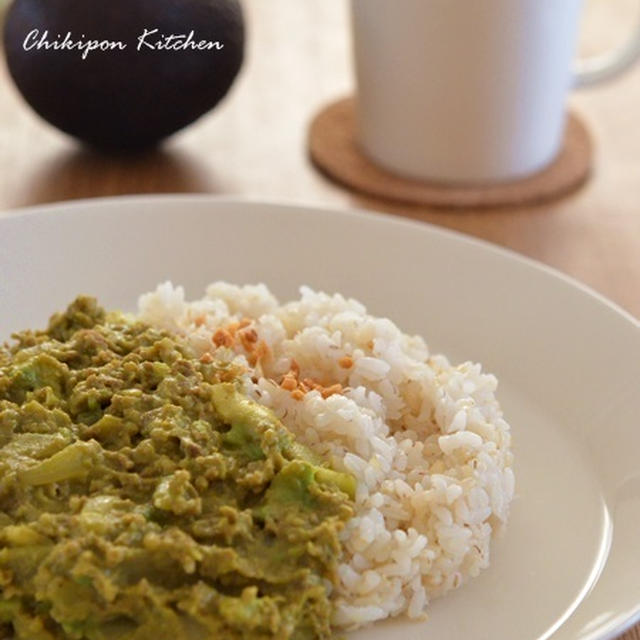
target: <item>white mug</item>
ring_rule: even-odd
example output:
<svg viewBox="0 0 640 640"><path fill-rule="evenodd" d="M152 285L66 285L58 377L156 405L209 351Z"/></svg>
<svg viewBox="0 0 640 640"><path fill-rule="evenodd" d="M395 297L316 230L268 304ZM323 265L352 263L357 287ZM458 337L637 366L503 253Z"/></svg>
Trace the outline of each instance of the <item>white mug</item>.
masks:
<svg viewBox="0 0 640 640"><path fill-rule="evenodd" d="M567 91L573 86L595 83L627 68L640 54L640 24L629 43L609 56L586 61L572 69L583 2L579 0L351 0L357 89L356 109L359 143L364 153L381 166L406 177L443 182L466 183L499 182L526 176L544 168L554 159L562 143L565 121Z"/></svg>

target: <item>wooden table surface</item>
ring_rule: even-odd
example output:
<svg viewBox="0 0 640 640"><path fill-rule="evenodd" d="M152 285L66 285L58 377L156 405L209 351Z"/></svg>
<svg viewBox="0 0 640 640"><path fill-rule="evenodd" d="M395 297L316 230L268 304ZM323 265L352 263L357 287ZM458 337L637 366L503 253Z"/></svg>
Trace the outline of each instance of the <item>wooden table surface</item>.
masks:
<svg viewBox="0 0 640 640"><path fill-rule="evenodd" d="M116 160L89 153L39 120L21 101L3 67L0 73L0 209L78 198L137 193L198 192L255 197L341 207L367 207L455 229L513 249L562 270L596 289L635 315L640 317L640 66L620 79L573 95L570 101L591 128L596 148L594 176L579 192L549 205L517 209L448 211L378 201L347 192L316 173L305 152L308 121L323 104L352 91L347 4L345 0L245 0L250 36L246 64L229 97L220 108L168 142L162 149L142 157ZM592 0L592 12L580 47L585 51L598 51L618 41L632 19L636 0ZM625 640L640 640L640 626L624 635Z"/></svg>
<svg viewBox="0 0 640 640"><path fill-rule="evenodd" d="M0 210L26 205L76 198L135 193L174 192L201 192L271 198L342 207L369 207L456 229L511 248L556 267L586 283L640 317L640 113L640 68L609 84L572 95L572 102L591 128L596 147L594 176L582 190L553 204L520 209L449 211L393 204L352 194L329 182L311 167L306 152L306 127L313 114L328 101L351 92L352 83L347 7L345 0L245 0L250 36L246 64L228 99L218 109L169 141L161 151L137 159L119 160L91 154L39 120L21 101L3 67L0 73ZM585 37L585 48L598 49L618 40L628 24L636 0L593 0L596 6Z"/></svg>

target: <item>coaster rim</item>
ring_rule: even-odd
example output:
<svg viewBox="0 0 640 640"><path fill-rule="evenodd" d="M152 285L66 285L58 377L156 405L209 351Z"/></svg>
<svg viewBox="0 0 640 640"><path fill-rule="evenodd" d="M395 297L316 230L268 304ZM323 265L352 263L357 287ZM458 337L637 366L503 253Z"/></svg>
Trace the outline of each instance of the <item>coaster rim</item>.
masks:
<svg viewBox="0 0 640 640"><path fill-rule="evenodd" d="M357 142L356 133L355 96L347 96L328 103L317 112L310 123L307 142L310 158L317 169L334 181L351 190L370 197L395 202L439 208L492 208L534 205L558 199L575 191L587 181L592 172L593 144L590 132L580 115L568 107L563 143L555 159L543 169L531 175L504 182L488 184L455 184L420 180L399 175L377 164L362 152Z"/></svg>

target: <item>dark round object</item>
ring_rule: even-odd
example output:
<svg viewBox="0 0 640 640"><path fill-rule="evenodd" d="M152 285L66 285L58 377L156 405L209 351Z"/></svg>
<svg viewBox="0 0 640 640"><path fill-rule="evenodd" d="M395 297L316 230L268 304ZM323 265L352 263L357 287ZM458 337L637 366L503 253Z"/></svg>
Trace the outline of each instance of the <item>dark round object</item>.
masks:
<svg viewBox="0 0 640 640"><path fill-rule="evenodd" d="M15 83L33 109L48 122L93 146L109 150L135 150L150 146L192 122L214 107L227 92L242 65L244 45L244 22L239 0L14 0L7 14L4 31L4 42L8 66ZM87 50L91 41L99 43L98 48Z"/></svg>

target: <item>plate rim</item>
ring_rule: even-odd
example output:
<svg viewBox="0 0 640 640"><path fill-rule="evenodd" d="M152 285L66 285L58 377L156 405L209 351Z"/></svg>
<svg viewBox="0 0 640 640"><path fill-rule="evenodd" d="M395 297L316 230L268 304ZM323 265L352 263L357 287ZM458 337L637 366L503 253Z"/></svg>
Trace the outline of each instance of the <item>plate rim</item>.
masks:
<svg viewBox="0 0 640 640"><path fill-rule="evenodd" d="M231 195L196 193L167 193L165 194L137 194L75 199L23 206L0 210L0 225L6 220L13 220L23 217L49 215L49 211L63 210L69 207L74 208L88 207L94 209L109 205L150 204L161 202L184 202L226 204L248 204L253 206L281 207L291 211L296 209L366 220L370 219L404 228L425 230L433 235L455 240L481 249L519 263L528 268L556 279L590 297L602 305L631 323L636 329L640 330L640 318L636 318L631 312L590 285L559 269L515 250L469 234L432 223L363 207L345 207L326 205L292 199L264 198L257 196Z"/></svg>

